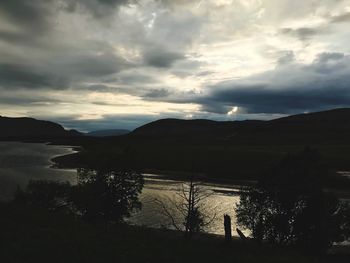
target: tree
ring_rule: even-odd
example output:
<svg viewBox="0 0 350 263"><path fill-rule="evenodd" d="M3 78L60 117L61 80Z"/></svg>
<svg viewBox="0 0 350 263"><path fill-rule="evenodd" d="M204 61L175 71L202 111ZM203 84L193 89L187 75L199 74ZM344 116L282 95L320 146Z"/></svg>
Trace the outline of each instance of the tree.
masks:
<svg viewBox="0 0 350 263"><path fill-rule="evenodd" d="M63 182L40 180L31 180L24 191L18 187L16 192L14 201L18 204L27 205L35 207L41 209L45 209L51 211L55 211L59 209L68 208L69 204L70 186L69 182Z"/></svg>
<svg viewBox="0 0 350 263"><path fill-rule="evenodd" d="M299 246L305 249L319 252L324 251L334 242L343 240L342 231L342 225L344 225L344 210L338 199L332 193L327 193L323 190L324 184L328 179L330 175L321 158L316 150L306 149L298 154L288 155L276 166L270 171L261 177L256 187L243 190L241 196L241 200L237 207L237 221L238 225L250 230L253 237L259 241L266 240L274 243Z"/></svg>
<svg viewBox="0 0 350 263"><path fill-rule="evenodd" d="M348 202L344 202L343 204L342 202L342 207L340 211L342 211L341 215L342 217L341 223L342 222L341 228L342 240L348 240L349 242L350 236L350 205Z"/></svg>
<svg viewBox="0 0 350 263"><path fill-rule="evenodd" d="M169 219L171 223L170 224L176 229L180 231L185 231L185 238L191 238L193 234L201 231L215 219L216 215L215 213L211 218L208 218L205 204L205 200L212 194L199 186L201 185L194 182L193 178L192 176L188 183L183 184L179 192L177 192L175 198L168 198L165 200L161 200L157 199L156 202L161 208L161 213Z"/></svg>
<svg viewBox="0 0 350 263"><path fill-rule="evenodd" d="M117 223L122 221L124 217L129 217L133 210L142 208L138 196L142 190L144 182L141 174L130 170L123 171L113 170L104 170L78 169L78 184L72 188L72 192L71 199L76 213L83 219L89 222L96 223L102 222L113 223Z"/></svg>

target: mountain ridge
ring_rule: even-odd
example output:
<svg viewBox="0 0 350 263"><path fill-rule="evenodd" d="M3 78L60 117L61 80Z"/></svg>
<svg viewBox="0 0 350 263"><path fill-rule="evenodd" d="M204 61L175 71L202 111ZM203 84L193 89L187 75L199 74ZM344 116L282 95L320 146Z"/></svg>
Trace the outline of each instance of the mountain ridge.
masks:
<svg viewBox="0 0 350 263"><path fill-rule="evenodd" d="M257 120L227 121L218 121L202 119L187 120L181 119L175 119L171 118L158 120L147 124L140 127L131 132L131 135L142 136L155 136L200 135L222 135L229 134L233 132L243 131L247 132L260 131L302 131L309 132L316 131L321 129L326 130L334 130L350 129L350 108L342 108L324 111L292 115L267 121Z"/></svg>
<svg viewBox="0 0 350 263"><path fill-rule="evenodd" d="M27 117L8 117L0 116L0 139L25 138L43 138L68 137L72 137L79 136L82 134L75 130L67 130L62 126L54 122Z"/></svg>

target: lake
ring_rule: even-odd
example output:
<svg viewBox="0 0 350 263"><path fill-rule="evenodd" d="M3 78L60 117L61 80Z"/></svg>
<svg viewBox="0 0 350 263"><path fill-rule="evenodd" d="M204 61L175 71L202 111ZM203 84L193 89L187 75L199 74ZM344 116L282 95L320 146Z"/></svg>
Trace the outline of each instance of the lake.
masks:
<svg viewBox="0 0 350 263"><path fill-rule="evenodd" d="M43 144L12 142L0 142L0 200L7 200L11 198L18 184L23 187L27 184L29 180L43 180L68 181L72 183L76 183L76 170L60 170L51 168L52 164L51 159L56 156L69 154L74 152L71 147L65 146L56 146Z"/></svg>
<svg viewBox="0 0 350 263"><path fill-rule="evenodd" d="M76 171L74 170L52 168L52 164L51 159L57 156L69 154L75 152L70 146L61 146L33 143L7 142L0 142L0 200L7 200L11 199L18 184L23 187L27 184L29 180L43 180L68 181L73 184L76 183ZM181 190L185 182L167 178L166 176L150 174L144 174L145 184L140 199L142 203L142 210L133 214L131 218L127 219L127 223L159 228L169 226L170 221L167 217L163 215L161 207L155 200L161 200L171 209L171 202L178 199L178 194ZM236 193L238 189L233 186L220 184L202 183L201 186L208 195L203 203L204 210L206 211L211 222L206 228L206 232L211 233L220 234L224 234L223 223L223 215L228 214L232 217L233 229L235 229L235 217L234 208L239 199ZM174 211L175 218L178 213ZM236 235L235 230L232 234Z"/></svg>

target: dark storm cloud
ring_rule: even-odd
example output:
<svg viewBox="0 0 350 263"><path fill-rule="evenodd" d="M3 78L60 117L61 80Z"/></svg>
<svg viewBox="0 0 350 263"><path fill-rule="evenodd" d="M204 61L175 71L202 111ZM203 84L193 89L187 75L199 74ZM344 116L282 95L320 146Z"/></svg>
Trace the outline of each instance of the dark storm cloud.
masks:
<svg viewBox="0 0 350 263"><path fill-rule="evenodd" d="M284 65L289 64L295 61L295 56L293 52L292 51L288 51L286 52L285 52L282 56L278 58L278 65Z"/></svg>
<svg viewBox="0 0 350 263"><path fill-rule="evenodd" d="M53 98L41 97L36 94L35 96L31 97L11 96L4 96L0 97L0 104L5 105L20 105L37 104L35 105L43 104L47 104L61 102L60 100L57 100ZM1 93L1 89L0 91Z"/></svg>
<svg viewBox="0 0 350 263"><path fill-rule="evenodd" d="M161 48L153 48L145 51L143 55L144 63L147 65L159 68L168 68L172 66L175 61L184 59L185 58L183 54L178 52L168 51Z"/></svg>
<svg viewBox="0 0 350 263"><path fill-rule="evenodd" d="M59 22L57 19L57 14L61 11L91 13L96 19L108 18L109 16L117 11L117 7L130 2L135 2L132 0L86 0L82 1L74 0L2 0L0 3L0 17L10 22L11 24L16 26L16 30L4 27L0 31L0 40L21 45L34 45L42 44L39 39L47 35L52 34L52 30Z"/></svg>
<svg viewBox="0 0 350 263"><path fill-rule="evenodd" d="M238 81L230 81L221 83L211 87L209 95L199 98L198 102L202 105L202 109L209 112L222 113L226 113L233 106L238 106L246 110L247 113L273 113L288 114L297 112L323 109L335 107L341 107L350 106L350 57L340 53L325 53L318 56L318 57L311 65L304 65L296 64L279 66L275 70L253 77Z"/></svg>
<svg viewBox="0 0 350 263"><path fill-rule="evenodd" d="M82 39L78 41L72 41L71 37L66 37L61 31L56 29L55 24L65 22L58 20L58 12L66 10L68 5L84 5L89 12L96 8L96 13L105 8L110 10L129 1L95 0L78 1L64 0L8 0L0 2L0 20L6 22L0 25L0 44L4 47L0 51L0 87L7 89L14 88L40 89L44 88L53 89L65 89L80 81L87 81L111 75L131 66L128 62L116 53L110 44L96 40Z"/></svg>
<svg viewBox="0 0 350 263"><path fill-rule="evenodd" d="M30 65L10 64L6 64L2 63L0 66L0 86L6 89L17 88L33 88L33 89L49 87L56 88L60 89L68 86L69 84L68 80L58 75L46 72L38 71L34 70Z"/></svg>
<svg viewBox="0 0 350 263"><path fill-rule="evenodd" d="M168 97L171 93L166 89L155 89L151 90L142 96L145 98L148 99L156 99Z"/></svg>
<svg viewBox="0 0 350 263"><path fill-rule="evenodd" d="M73 12L77 11L77 10L82 8L94 15L97 18L103 18L114 13L116 8L122 5L130 3L136 1L130 0L86 0L82 1L78 0L65 0L64 6L66 10Z"/></svg>
<svg viewBox="0 0 350 263"><path fill-rule="evenodd" d="M51 23L50 18L53 13L52 5L53 0L30 0L32 1L24 0L4 0L0 2L0 14L4 16L12 22L20 26L33 31L39 32L46 29L49 24Z"/></svg>
<svg viewBox="0 0 350 263"><path fill-rule="evenodd" d="M100 92L105 93L111 92L116 89L113 88L102 84L96 84L94 85L90 85L86 87L83 87L80 89L85 90L96 92Z"/></svg>
<svg viewBox="0 0 350 263"><path fill-rule="evenodd" d="M40 41L37 37L33 37L33 35L29 32L13 32L5 30L0 30L0 40L13 44L25 46L32 45L38 46L41 45Z"/></svg>
<svg viewBox="0 0 350 263"><path fill-rule="evenodd" d="M78 74L86 76L97 77L108 75L115 73L130 66L130 63L127 62L122 58L115 55L111 52L107 52L102 54L88 54L73 55L69 58L67 58L57 64L63 68L68 66L69 72L66 73L71 73Z"/></svg>
<svg viewBox="0 0 350 263"><path fill-rule="evenodd" d="M225 102L221 101L216 98L217 95L214 95L212 99L204 98L206 99L201 99L200 98L199 103L201 103L201 111L210 113L221 114L225 114L231 110L233 108L227 104L229 104L232 102Z"/></svg>
<svg viewBox="0 0 350 263"><path fill-rule="evenodd" d="M74 53L69 56L62 58L60 54L50 57L50 61L42 63L31 64L30 58L28 61L23 60L23 64L7 63L0 63L0 87L7 88L21 88L38 89L42 88L59 89L65 89L70 87L72 82L82 80L94 79L106 76L117 72L130 66L125 60L111 53L102 54L92 54L88 53L76 54Z"/></svg>
<svg viewBox="0 0 350 263"><path fill-rule="evenodd" d="M129 72L124 72L120 74L114 79L113 79L116 83L126 85L142 84L147 83L152 83L156 82L156 79L153 77L149 75L146 75L136 71L133 71Z"/></svg>
<svg viewBox="0 0 350 263"><path fill-rule="evenodd" d="M349 18L345 5L337 6L340 1L325 0L314 3L280 0L254 1L248 4L243 1L233 1L166 0L0 0L0 102L2 114L43 115L43 119L57 118L69 126L84 130L92 130L110 128L133 128L141 123L169 116L167 112L178 112L178 117L189 116L224 118L233 106L239 106L248 112L261 113L301 111L326 107L348 105L349 57L341 53L323 53L310 65L297 64L299 59L310 58L320 46L323 50L348 52L345 25ZM272 71L238 80L243 75L252 74L275 62L278 67ZM100 115L116 112L139 112L140 115ZM222 77L232 76L236 81L222 82ZM102 117L98 120L84 120L87 116ZM299 39L308 44L300 48ZM307 21L310 16L316 20ZM146 114L160 113L151 116Z"/></svg>
<svg viewBox="0 0 350 263"><path fill-rule="evenodd" d="M114 12L116 7L135 1L129 0L86 0L82 1L78 0L2 0L0 3L0 14L4 15L14 23L23 27L37 31L47 29L48 26L53 24L52 18L55 14L57 12L62 9L73 12L78 10L77 9L81 7L95 16L100 17L106 16Z"/></svg>
<svg viewBox="0 0 350 263"><path fill-rule="evenodd" d="M350 105L350 96L349 87L335 87L331 84L321 88L300 90L296 90L292 87L282 90L275 90L264 87L258 86L239 87L233 90L222 90L214 93L209 104L204 105L204 110L208 110L212 107L211 111L219 113L227 113L230 104L242 107L249 113L277 113L286 114L303 111L316 110L324 108L340 107L343 106Z"/></svg>

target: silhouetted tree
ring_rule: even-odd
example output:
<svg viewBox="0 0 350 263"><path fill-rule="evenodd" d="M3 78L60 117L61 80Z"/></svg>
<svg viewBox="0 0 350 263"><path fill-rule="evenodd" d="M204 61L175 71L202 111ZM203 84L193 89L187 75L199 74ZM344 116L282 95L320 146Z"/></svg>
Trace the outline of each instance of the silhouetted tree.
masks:
<svg viewBox="0 0 350 263"><path fill-rule="evenodd" d="M142 190L144 182L141 174L133 171L102 170L78 169L78 184L73 186L71 198L76 213L81 216L81 218L89 222L96 223L100 222L117 223L123 220L124 217L129 217L132 210L141 208L141 204L138 197Z"/></svg>
<svg viewBox="0 0 350 263"><path fill-rule="evenodd" d="M288 155L275 167L261 178L256 187L242 190L240 202L237 207L237 221L240 226L250 230L253 237L258 241L265 240L279 244L296 245L311 250L320 252L326 250L333 242L342 240L342 225L344 225L344 219L342 206L338 199L330 193L324 192L323 187L329 176L328 169L323 164L321 157L315 150L307 149L295 155Z"/></svg>
<svg viewBox="0 0 350 263"><path fill-rule="evenodd" d="M14 201L18 204L29 205L37 208L44 209L52 211L56 211L57 209L66 208L69 206L70 184L67 182L61 182L41 180L30 180L25 190L18 187L16 192Z"/></svg>
<svg viewBox="0 0 350 263"><path fill-rule="evenodd" d="M176 229L185 232L185 238L191 238L193 234L201 231L215 219L216 213L211 217L208 217L206 209L205 201L212 193L204 189L198 184L194 182L193 178L192 176L188 183L183 184L179 192L177 192L175 198L168 198L165 200L156 200L161 209L161 213L165 216L170 219L172 226Z"/></svg>
<svg viewBox="0 0 350 263"><path fill-rule="evenodd" d="M347 201L346 201L342 203L342 206L340 210L341 222L342 222L341 229L341 235L342 235L341 239L349 241L350 239L350 203Z"/></svg>

